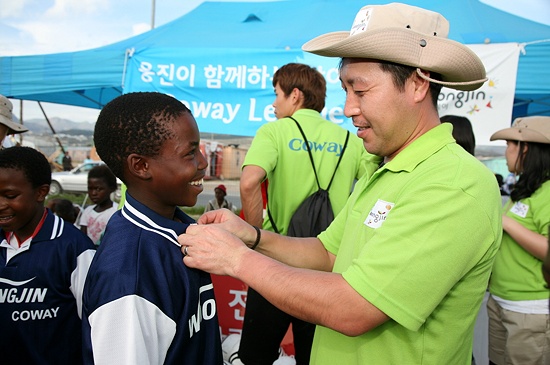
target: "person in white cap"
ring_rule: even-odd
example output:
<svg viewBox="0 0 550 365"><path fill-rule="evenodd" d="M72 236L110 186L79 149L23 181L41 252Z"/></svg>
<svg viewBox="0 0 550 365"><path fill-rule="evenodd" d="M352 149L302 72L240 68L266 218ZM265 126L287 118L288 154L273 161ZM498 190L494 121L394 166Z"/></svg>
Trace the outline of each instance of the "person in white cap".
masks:
<svg viewBox="0 0 550 365"><path fill-rule="evenodd" d="M487 304L489 320L489 357L492 364L526 364L543 365L550 364L550 330L549 293L543 273L543 262L548 252L548 232L550 225L550 117L535 116L516 119L511 127L496 132L491 136L491 140L505 140L507 145L505 154L508 170L519 177L510 195L510 199L504 208L502 245L496 256L489 287L490 295Z"/></svg>
<svg viewBox="0 0 550 365"><path fill-rule="evenodd" d="M239 278L276 306L292 315L317 324L310 363L316 365L331 364L468 364L471 360L475 320L486 290L492 265L502 237L501 196L493 173L455 142L450 123L440 123L437 107L437 98L442 85L461 90L475 90L486 81L485 69L480 59L466 46L448 39L449 22L438 13L407 5L393 3L387 5L365 6L357 14L351 31L326 34L307 42L302 49L324 56L341 57L340 78L346 97L344 114L351 118L367 151L378 157L379 167L374 173L359 180L346 205L326 231L315 238L297 238L281 236L264 230L258 231L226 210L217 210L204 215L178 239L188 255L183 260L187 266Z"/></svg>
<svg viewBox="0 0 550 365"><path fill-rule="evenodd" d="M22 125L13 121L13 113L12 115L13 106L10 100L2 95L0 95L0 148L2 148L4 140L7 135L17 134L22 133L29 130Z"/></svg>

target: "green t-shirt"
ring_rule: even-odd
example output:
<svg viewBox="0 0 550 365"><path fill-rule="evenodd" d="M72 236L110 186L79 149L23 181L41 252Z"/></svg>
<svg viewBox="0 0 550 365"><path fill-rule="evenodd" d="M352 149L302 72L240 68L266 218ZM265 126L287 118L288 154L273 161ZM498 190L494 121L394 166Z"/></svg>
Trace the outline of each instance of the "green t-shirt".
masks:
<svg viewBox="0 0 550 365"><path fill-rule="evenodd" d="M529 253L524 249L508 234L504 231L501 247L496 257L490 283L490 293L507 300L515 301L547 299L549 294L542 272L542 261ZM546 181L529 197L514 203L509 201L505 209L507 215L530 230L547 237L550 223L550 181Z"/></svg>
<svg viewBox="0 0 550 365"><path fill-rule="evenodd" d="M275 122L266 124L258 130L246 155L243 165L255 165L261 167L266 173L268 181L268 207L280 232L285 235L292 215L303 200L317 190L313 169L301 134L294 121L289 118L283 118ZM308 109L300 109L292 115L300 124L310 144L321 188L326 188L334 171L345 141L347 131L339 126L326 120L316 111ZM352 190L354 182L366 172L367 159L375 157L366 152L360 139L352 133L329 192L330 201L335 215L342 209ZM263 229L274 231L267 215L263 223Z"/></svg>
<svg viewBox="0 0 550 365"><path fill-rule="evenodd" d="M333 271L342 274L345 280L362 296L390 317L387 322L360 336L349 337L322 326L317 326L310 363L315 365L332 364L467 364L471 359L474 326L476 317L486 289L492 264L500 243L502 232L500 211L501 199L498 186L492 172L458 145L451 136L452 126L444 123L429 131L400 152L394 159L375 172L371 178L365 177L358 182L347 204L329 228L318 236L326 248L337 256Z"/></svg>

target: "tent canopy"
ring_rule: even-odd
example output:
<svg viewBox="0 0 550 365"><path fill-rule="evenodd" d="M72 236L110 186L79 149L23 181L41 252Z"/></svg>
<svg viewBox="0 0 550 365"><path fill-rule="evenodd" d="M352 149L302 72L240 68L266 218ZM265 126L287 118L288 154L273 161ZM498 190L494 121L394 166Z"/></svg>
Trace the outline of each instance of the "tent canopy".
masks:
<svg viewBox="0 0 550 365"><path fill-rule="evenodd" d="M190 56L212 52L213 63L234 51L243 51L250 55L277 52L289 52L289 62L295 62L303 43L320 34L332 31L348 30L356 13L366 2L355 0L289 0L268 2L205 2L189 13L171 22L143 34L106 46L89 50L67 53L9 57L0 57L0 94L16 99L41 101L100 109L108 102L125 91L125 79L132 55L148 50L164 49L168 52L180 52ZM449 38L468 44L499 43L515 42L523 45L526 54L520 55L516 87L517 106L514 111L515 116L546 112L550 116L550 42L550 27L497 10L476 0L424 0L408 1L402 2L439 12L449 20L451 25ZM383 4L387 1L371 0L369 4ZM212 132L206 128L201 126L201 131Z"/></svg>

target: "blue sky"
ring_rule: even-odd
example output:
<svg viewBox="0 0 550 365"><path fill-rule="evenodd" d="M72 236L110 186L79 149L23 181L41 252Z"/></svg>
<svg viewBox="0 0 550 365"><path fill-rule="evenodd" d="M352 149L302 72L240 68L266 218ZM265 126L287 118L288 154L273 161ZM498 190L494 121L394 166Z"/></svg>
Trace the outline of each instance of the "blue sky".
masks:
<svg viewBox="0 0 550 365"><path fill-rule="evenodd" d="M153 0L0 0L0 56L13 56L76 51L98 47L119 41L151 29ZM543 23L550 25L550 0L479 0L498 8ZM185 14L199 5L204 0L155 0L155 26L160 26ZM76 121L95 121L99 110L43 103L44 108L49 117L59 117ZM26 101L24 105L24 119L42 118L42 113L35 102ZM14 101L14 113L19 116L19 101Z"/></svg>

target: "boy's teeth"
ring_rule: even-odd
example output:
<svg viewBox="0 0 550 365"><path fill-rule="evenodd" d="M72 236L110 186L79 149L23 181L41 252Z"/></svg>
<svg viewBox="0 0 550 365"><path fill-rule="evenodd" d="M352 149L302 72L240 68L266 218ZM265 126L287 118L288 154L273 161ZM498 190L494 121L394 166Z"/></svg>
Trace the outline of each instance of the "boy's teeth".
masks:
<svg viewBox="0 0 550 365"><path fill-rule="evenodd" d="M0 221L6 221L12 218L14 216L9 216L5 217L0 217Z"/></svg>
<svg viewBox="0 0 550 365"><path fill-rule="evenodd" d="M203 183L203 179L201 179L196 181L192 181L188 184L195 185L202 185Z"/></svg>

